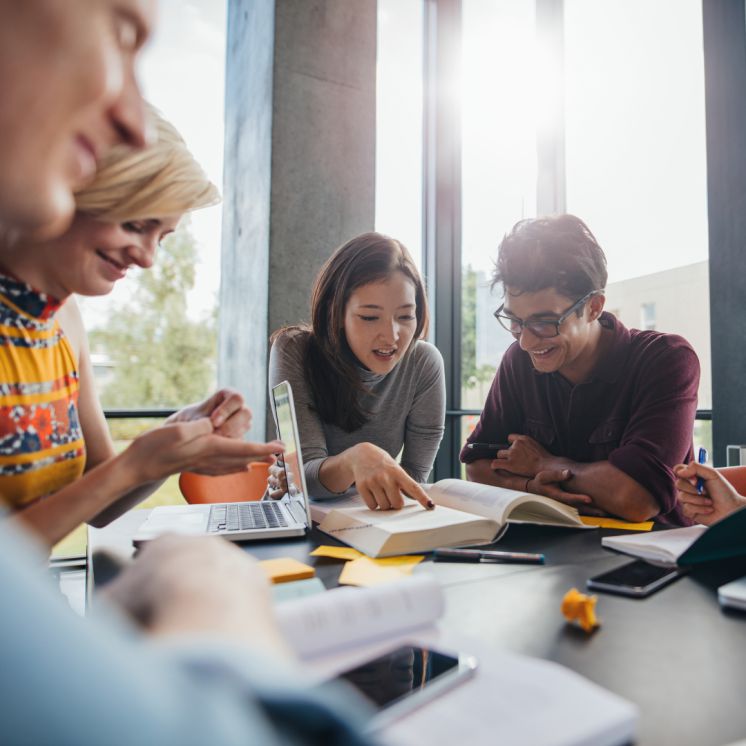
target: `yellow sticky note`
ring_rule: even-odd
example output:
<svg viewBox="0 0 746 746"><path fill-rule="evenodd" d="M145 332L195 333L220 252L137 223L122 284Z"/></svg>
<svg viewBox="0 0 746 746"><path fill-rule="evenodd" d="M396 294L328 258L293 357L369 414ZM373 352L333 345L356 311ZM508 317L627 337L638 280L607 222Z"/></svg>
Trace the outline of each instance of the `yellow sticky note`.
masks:
<svg viewBox="0 0 746 746"><path fill-rule="evenodd" d="M312 552L311 551L310 556L336 559L353 560L365 556L357 550L350 547L322 545L318 547Z"/></svg>
<svg viewBox="0 0 746 746"><path fill-rule="evenodd" d="M407 574L411 574L415 566L425 559L425 555L403 555L384 558L372 559L373 562L382 567L395 567Z"/></svg>
<svg viewBox="0 0 746 746"><path fill-rule="evenodd" d="M654 525L653 521L634 523L627 522L616 519L606 517L584 516L580 516L581 521L586 525L612 529L635 531L651 531Z"/></svg>
<svg viewBox="0 0 746 746"><path fill-rule="evenodd" d="M341 573L338 581L340 585L350 585L367 587L400 580L408 574L398 566L390 566L382 565L377 561L364 556L346 563Z"/></svg>
<svg viewBox="0 0 746 746"><path fill-rule="evenodd" d="M310 578L315 576L315 569L311 566L307 565L292 558L277 558L258 562L272 583L280 583Z"/></svg>

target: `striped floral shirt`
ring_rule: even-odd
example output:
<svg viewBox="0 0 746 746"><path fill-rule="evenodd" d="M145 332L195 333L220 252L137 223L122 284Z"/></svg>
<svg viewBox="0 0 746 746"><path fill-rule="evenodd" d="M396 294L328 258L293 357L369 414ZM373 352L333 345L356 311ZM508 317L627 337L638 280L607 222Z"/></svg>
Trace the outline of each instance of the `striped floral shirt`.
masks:
<svg viewBox="0 0 746 746"><path fill-rule="evenodd" d="M79 378L74 354L54 315L60 306L59 302L16 279L0 274L0 495L6 504L16 507L27 504L58 490L83 474L85 462L85 448L78 415L78 400Z"/></svg>

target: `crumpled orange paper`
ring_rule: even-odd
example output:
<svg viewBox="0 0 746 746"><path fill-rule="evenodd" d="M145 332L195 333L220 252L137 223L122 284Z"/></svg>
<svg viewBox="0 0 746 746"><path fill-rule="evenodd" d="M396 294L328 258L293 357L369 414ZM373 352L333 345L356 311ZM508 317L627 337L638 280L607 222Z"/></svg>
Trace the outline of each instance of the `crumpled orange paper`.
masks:
<svg viewBox="0 0 746 746"><path fill-rule="evenodd" d="M576 622L586 633L601 625L596 616L595 608L598 598L594 595L588 595L580 592L575 588L571 588L565 595L561 604L561 612L569 622Z"/></svg>

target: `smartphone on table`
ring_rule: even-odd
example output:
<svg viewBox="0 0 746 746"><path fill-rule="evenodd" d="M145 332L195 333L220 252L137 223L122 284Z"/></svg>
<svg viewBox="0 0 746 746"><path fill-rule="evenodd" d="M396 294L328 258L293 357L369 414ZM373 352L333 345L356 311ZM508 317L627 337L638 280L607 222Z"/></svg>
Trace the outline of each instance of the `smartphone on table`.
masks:
<svg viewBox="0 0 746 746"><path fill-rule="evenodd" d="M651 564L642 560L636 560L622 566L589 579L586 584L589 589L612 593L638 598L643 598L648 596L672 582L686 573L686 569L675 567L664 567Z"/></svg>
<svg viewBox="0 0 746 746"><path fill-rule="evenodd" d="M405 645L341 674L339 678L348 682L358 689L375 708L376 712L368 727L369 731L378 730L398 718L422 705L473 675L477 667L476 659L469 654L453 654L417 645Z"/></svg>

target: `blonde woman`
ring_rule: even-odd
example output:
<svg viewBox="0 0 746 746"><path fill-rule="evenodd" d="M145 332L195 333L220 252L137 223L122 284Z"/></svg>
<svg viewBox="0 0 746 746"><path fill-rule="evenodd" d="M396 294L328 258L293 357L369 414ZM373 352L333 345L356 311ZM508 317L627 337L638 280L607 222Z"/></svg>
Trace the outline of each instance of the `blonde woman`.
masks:
<svg viewBox="0 0 746 746"><path fill-rule="evenodd" d="M0 494L21 519L50 546L82 522L104 525L146 497L165 477L186 469L214 475L242 470L253 460L272 460L281 443L257 444L240 440L250 425L250 414L238 392L227 389L170 417L166 424L136 438L126 450L117 455L96 395L86 336L72 293L90 296L107 294L132 266L151 267L159 242L175 229L185 212L215 204L220 197L174 128L151 109L157 133L157 142L142 152L118 147L103 161L94 182L76 195L77 213L69 230L59 238L41 243L21 242L3 249L0 260Z"/></svg>

